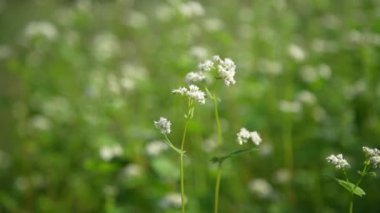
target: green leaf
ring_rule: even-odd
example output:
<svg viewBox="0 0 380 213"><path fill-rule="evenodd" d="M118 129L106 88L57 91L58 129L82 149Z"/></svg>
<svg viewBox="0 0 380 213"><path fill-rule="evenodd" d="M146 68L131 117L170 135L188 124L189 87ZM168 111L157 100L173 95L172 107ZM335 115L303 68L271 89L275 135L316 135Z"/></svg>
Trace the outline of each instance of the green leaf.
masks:
<svg viewBox="0 0 380 213"><path fill-rule="evenodd" d="M232 152L231 152L228 154L218 157L213 157L211 160L211 161L217 163L215 162L219 162L221 163L225 160L232 157L239 155L243 153L248 152L255 150L257 150L257 148L256 147L253 147L249 148L236 150Z"/></svg>
<svg viewBox="0 0 380 213"><path fill-rule="evenodd" d="M340 185L344 188L351 193L352 193L360 197L363 197L361 196L365 195L365 191L361 188L358 186L354 186L356 185L352 183L347 181L335 178L335 179L339 185Z"/></svg>

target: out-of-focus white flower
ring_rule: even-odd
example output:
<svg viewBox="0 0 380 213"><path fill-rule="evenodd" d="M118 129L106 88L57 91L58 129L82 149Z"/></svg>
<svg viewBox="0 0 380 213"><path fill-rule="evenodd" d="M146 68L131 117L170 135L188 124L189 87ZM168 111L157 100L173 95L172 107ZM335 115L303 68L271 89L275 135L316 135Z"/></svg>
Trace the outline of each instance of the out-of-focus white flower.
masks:
<svg viewBox="0 0 380 213"><path fill-rule="evenodd" d="M157 19L164 22L168 21L173 18L174 14L174 10L172 8L167 5L159 5L157 9L154 11L156 11L156 15Z"/></svg>
<svg viewBox="0 0 380 213"><path fill-rule="evenodd" d="M380 150L376 148L373 148L363 147L363 151L367 157L369 157L370 162L371 164L374 168L378 168L380 165Z"/></svg>
<svg viewBox="0 0 380 213"><path fill-rule="evenodd" d="M181 198L181 194L180 193L172 192L170 193L169 193L163 198L161 200L159 205L163 208L180 208L182 204ZM187 203L187 200L185 196L184 203Z"/></svg>
<svg viewBox="0 0 380 213"><path fill-rule="evenodd" d="M311 105L315 104L317 99L316 98L314 94L309 91L305 90L302 91L297 94L297 98L300 102Z"/></svg>
<svg viewBox="0 0 380 213"><path fill-rule="evenodd" d="M168 147L164 142L160 141L153 141L146 145L145 149L147 154L151 156L156 156L160 154L163 151L168 149Z"/></svg>
<svg viewBox="0 0 380 213"><path fill-rule="evenodd" d="M190 72L186 75L185 80L188 83L193 83L200 82L206 79L206 77L203 73L198 71L199 72Z"/></svg>
<svg viewBox="0 0 380 213"><path fill-rule="evenodd" d="M157 121L154 121L154 124L157 129L159 129L162 134L170 134L171 130L171 122L167 119L163 117L159 117L161 118Z"/></svg>
<svg viewBox="0 0 380 213"><path fill-rule="evenodd" d="M95 36L93 43L94 53L95 57L100 60L107 60L111 58L115 55L120 51L120 44L118 39L115 35L110 32L104 32Z"/></svg>
<svg viewBox="0 0 380 213"><path fill-rule="evenodd" d="M205 104L205 93L199 89L200 88L194 85L189 85L189 88L181 87L177 89L172 90L172 93L177 94L184 95L202 104Z"/></svg>
<svg viewBox="0 0 380 213"><path fill-rule="evenodd" d="M287 169L280 169L276 172L275 176L275 180L279 183L283 184L289 182L291 178L291 174L289 170Z"/></svg>
<svg viewBox="0 0 380 213"><path fill-rule="evenodd" d="M258 64L259 70L264 73L266 73L271 75L276 76L282 73L283 72L283 68L282 64L278 61L269 60L265 59L263 59L258 62Z"/></svg>
<svg viewBox="0 0 380 213"><path fill-rule="evenodd" d="M282 100L279 105L279 107L280 111L288 113L299 113L302 109L302 105L297 101L290 101Z"/></svg>
<svg viewBox="0 0 380 213"><path fill-rule="evenodd" d="M198 2L193 1L189 1L184 3L183 3L179 6L179 10L181 13L183 15L187 17L198 17L204 15L205 12L203 6Z"/></svg>
<svg viewBox="0 0 380 213"><path fill-rule="evenodd" d="M122 172L125 177L130 178L137 177L141 175L142 174L142 170L141 166L140 166L137 164L131 164L123 168Z"/></svg>
<svg viewBox="0 0 380 213"><path fill-rule="evenodd" d="M239 144L242 145L244 143L248 142L248 140L251 140L254 144L259 145L262 141L261 137L260 136L256 131L250 132L245 128L241 128L239 132L237 134L237 139Z"/></svg>
<svg viewBox="0 0 380 213"><path fill-rule="evenodd" d="M288 50L289 55L295 60L298 61L303 61L306 57L306 55L304 51L300 46L294 44L290 44L292 45L289 45Z"/></svg>
<svg viewBox="0 0 380 213"><path fill-rule="evenodd" d="M52 23L45 21L40 21L36 22L30 22L27 26L25 30L25 35L27 39L31 39L37 36L41 36L49 40L55 40L58 36L58 32L56 28Z"/></svg>
<svg viewBox="0 0 380 213"><path fill-rule="evenodd" d="M326 64L320 64L318 67L319 76L324 79L329 79L331 76L331 70L330 66L329 66Z"/></svg>
<svg viewBox="0 0 380 213"><path fill-rule="evenodd" d="M200 60L202 60L208 57L208 52L206 48L199 46L195 46L191 48L190 53L193 56Z"/></svg>
<svg viewBox="0 0 380 213"><path fill-rule="evenodd" d="M326 158L327 161L333 165L338 169L343 169L350 168L350 164L348 163L346 159L344 159L342 154L337 154L339 155L331 155Z"/></svg>
<svg viewBox="0 0 380 213"><path fill-rule="evenodd" d="M51 126L51 123L49 119L42 115L36 115L38 116L34 116L31 120L31 125L36 129L43 131L49 130Z"/></svg>
<svg viewBox="0 0 380 213"><path fill-rule="evenodd" d="M129 13L128 14L125 19L125 21L126 25L135 28L142 28L146 26L147 24L147 19L146 15L138 11L133 11Z"/></svg>
<svg viewBox="0 0 380 213"><path fill-rule="evenodd" d="M118 144L113 144L115 145L106 145L101 147L99 151L100 156L103 160L108 161L112 160L114 158L122 155L123 151L122 147Z"/></svg>
<svg viewBox="0 0 380 213"><path fill-rule="evenodd" d="M250 191L260 198L270 198L273 194L273 189L272 187L266 180L262 179L253 179L255 180L251 180L248 184L248 187Z"/></svg>
<svg viewBox="0 0 380 213"><path fill-rule="evenodd" d="M203 23L205 30L212 32L218 31L222 29L223 29L223 23L220 19L214 18L209 18L204 20L204 25Z"/></svg>

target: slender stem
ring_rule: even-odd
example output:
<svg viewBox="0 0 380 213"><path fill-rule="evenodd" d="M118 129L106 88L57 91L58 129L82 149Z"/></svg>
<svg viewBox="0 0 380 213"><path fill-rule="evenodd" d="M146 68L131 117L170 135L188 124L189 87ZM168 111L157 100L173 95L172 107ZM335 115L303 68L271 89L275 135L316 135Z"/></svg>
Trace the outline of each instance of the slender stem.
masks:
<svg viewBox="0 0 380 213"><path fill-rule="evenodd" d="M223 140L222 136L222 132L220 123L218 107L218 99L217 95L212 95L210 92L210 96L212 97L214 104L214 112L216 125L217 129L218 139L218 149L222 144L222 140ZM216 181L215 185L214 206L214 213L218 213L219 198L219 194L221 175L221 169L222 161L219 161L218 164Z"/></svg>
<svg viewBox="0 0 380 213"><path fill-rule="evenodd" d="M185 211L185 199L184 182L184 145L186 140L187 126L188 128L189 119L186 119L185 125L183 133L181 145L180 162L180 178L181 196L181 212L184 213Z"/></svg>
<svg viewBox="0 0 380 213"><path fill-rule="evenodd" d="M215 188L215 194L214 209L214 213L218 213L219 193L220 188L221 172L221 168L222 162L218 162L217 174Z"/></svg>
<svg viewBox="0 0 380 213"><path fill-rule="evenodd" d="M350 213L354 212L353 211L353 194L350 195L351 198L350 199L349 212Z"/></svg>
<svg viewBox="0 0 380 213"><path fill-rule="evenodd" d="M218 105L218 99L216 95L213 96L214 107L214 111L216 123L217 128L218 140L218 145L220 146L222 143L222 134L220 122L219 116Z"/></svg>

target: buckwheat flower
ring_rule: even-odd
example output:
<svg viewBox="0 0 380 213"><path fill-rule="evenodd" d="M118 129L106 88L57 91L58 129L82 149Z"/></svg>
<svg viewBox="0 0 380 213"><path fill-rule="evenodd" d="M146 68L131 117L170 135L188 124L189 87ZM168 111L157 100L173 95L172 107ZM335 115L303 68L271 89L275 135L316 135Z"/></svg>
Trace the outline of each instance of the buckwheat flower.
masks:
<svg viewBox="0 0 380 213"><path fill-rule="evenodd" d="M376 148L373 148L363 147L363 151L367 157L369 157L370 164L374 167L372 168L378 168L380 165L380 150Z"/></svg>
<svg viewBox="0 0 380 213"><path fill-rule="evenodd" d="M373 167L374 168L378 168L380 165L380 156L378 155L376 156L374 156L370 158L370 162Z"/></svg>
<svg viewBox="0 0 380 213"><path fill-rule="evenodd" d="M380 150L379 150L376 148L370 148L365 146L361 148L363 149L363 151L365 154L366 155L370 157L376 156L379 155L380 157Z"/></svg>
<svg viewBox="0 0 380 213"><path fill-rule="evenodd" d="M198 69L202 72L210 72L213 68L214 70L214 62L210 60L207 60L203 62L198 65Z"/></svg>
<svg viewBox="0 0 380 213"><path fill-rule="evenodd" d="M339 155L331 155L326 158L327 162L331 163L333 165L338 169L343 169L350 168L350 164L348 163L346 159L344 159L342 154L337 154Z"/></svg>
<svg viewBox="0 0 380 213"><path fill-rule="evenodd" d="M121 156L123 152L122 148L119 144L115 144L113 145L106 145L101 147L99 151L99 154L102 159L106 161L109 161L116 157Z"/></svg>
<svg viewBox="0 0 380 213"><path fill-rule="evenodd" d="M172 93L176 94L185 95L187 92L188 91L187 88L183 87L181 87L177 89L173 89L172 92Z"/></svg>
<svg viewBox="0 0 380 213"><path fill-rule="evenodd" d="M221 60L219 65L218 66L218 72L219 76L223 79L226 86L229 86L235 84L236 82L234 78L236 71L235 72L236 66L232 60L228 58L223 59L225 60Z"/></svg>
<svg viewBox="0 0 380 213"><path fill-rule="evenodd" d="M206 79L205 75L203 73L198 71L199 72L190 72L186 75L185 80L188 83L193 83L200 82Z"/></svg>
<svg viewBox="0 0 380 213"><path fill-rule="evenodd" d="M250 132L245 128L241 128L239 132L237 134L237 139L239 144L242 145L244 143L248 142L248 140L251 140L254 144L259 145L262 141L261 137L260 136L256 131Z"/></svg>
<svg viewBox="0 0 380 213"><path fill-rule="evenodd" d="M167 119L163 117L159 117L161 118L157 121L154 121L154 124L157 129L159 129L162 134L170 134L171 130L171 122Z"/></svg>
<svg viewBox="0 0 380 213"><path fill-rule="evenodd" d="M200 88L194 85L189 85L189 87L188 88L182 87L178 88L180 89L176 89L172 90L172 93L183 95L188 97L202 104L206 103L205 102L205 93L199 89Z"/></svg>

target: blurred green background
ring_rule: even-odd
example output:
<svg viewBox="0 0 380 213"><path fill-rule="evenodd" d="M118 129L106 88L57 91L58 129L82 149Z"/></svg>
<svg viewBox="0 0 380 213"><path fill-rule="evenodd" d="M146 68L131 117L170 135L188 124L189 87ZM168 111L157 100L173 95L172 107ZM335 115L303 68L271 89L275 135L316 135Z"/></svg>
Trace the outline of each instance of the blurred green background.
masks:
<svg viewBox="0 0 380 213"><path fill-rule="evenodd" d="M363 160L362 146L380 147L380 0L350 0L340 1L318 0L243 0L237 1L121 0L32 0L26 1L0 0L0 212L178 212L179 174L178 155L162 144L162 137L154 127L153 121L164 115L173 122L172 142L179 144L183 126L184 100L170 94L171 89L182 86L185 74L196 69L198 63L214 55L231 58L237 64L236 85L227 88L221 86L219 92L225 151L237 148L236 133L241 126L260 131L263 141L260 150L231 159L224 164L220 200L220 212L346 212L350 196L330 178L335 175L341 177L340 173L326 163L325 156L334 153L343 153L352 165L351 175L355 176ZM185 184L188 201L187 212L212 212L215 172L215 166L209 160L216 154L213 148L216 137L212 102L198 107L189 130ZM362 187L368 194L364 197L355 199L354 211L370 213L380 212L379 178L366 178Z"/></svg>

